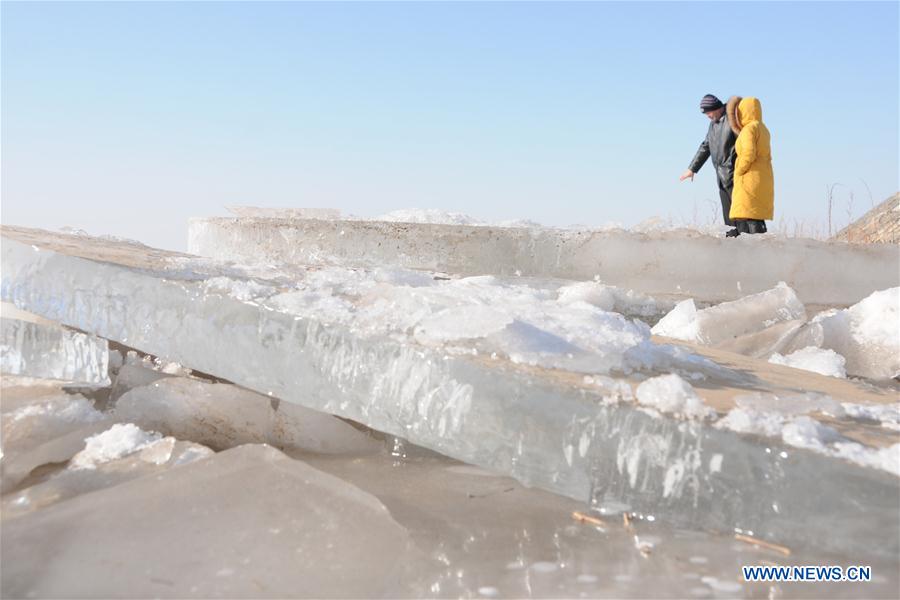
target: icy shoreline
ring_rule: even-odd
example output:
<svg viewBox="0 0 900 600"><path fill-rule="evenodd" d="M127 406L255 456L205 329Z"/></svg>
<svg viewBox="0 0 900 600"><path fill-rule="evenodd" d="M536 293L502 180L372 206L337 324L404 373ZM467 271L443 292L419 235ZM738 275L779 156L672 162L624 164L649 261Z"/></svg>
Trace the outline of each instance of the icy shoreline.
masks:
<svg viewBox="0 0 900 600"><path fill-rule="evenodd" d="M194 269L181 258L153 258L129 246L78 239L83 257L71 256L73 240L41 237L49 234L4 229L3 299L69 325L86 329L273 396L350 418L458 458L510 474L526 484L537 485L580 499L593 498L598 507L627 506L681 525L729 531L736 526L774 540L872 552L865 535L878 535L871 518L841 519L841 534L822 535L806 521L827 514L852 515L855 503L866 502L884 525L896 517L891 508L898 484L895 477L803 449L789 448L772 455L771 446L696 422L664 418L616 398L624 390L599 377L586 384L583 372L557 373L469 353L453 353L397 339L383 332L362 336L343 325L280 312L258 301L258 288L221 287L235 275L234 267L222 272L210 261ZM727 369L701 361L683 360L690 353L682 352L682 369L723 385L757 385L753 378L729 378ZM811 484L830 502L808 505ZM779 480L760 489L758 474L779 473ZM77 302L64 304L54 301L69 289L77 290ZM849 495L840 482L847 477L862 478ZM879 550L889 554L897 550L893 541ZM9 240L17 235L25 244ZM782 508L773 513L773 501Z"/></svg>

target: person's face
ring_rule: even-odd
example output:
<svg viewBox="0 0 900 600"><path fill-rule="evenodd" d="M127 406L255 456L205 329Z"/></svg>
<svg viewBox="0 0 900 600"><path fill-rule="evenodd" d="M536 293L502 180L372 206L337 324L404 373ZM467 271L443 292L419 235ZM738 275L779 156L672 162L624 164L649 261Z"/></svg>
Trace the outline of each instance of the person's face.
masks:
<svg viewBox="0 0 900 600"><path fill-rule="evenodd" d="M719 119L725 110L724 107L711 111L704 113L709 119L711 121L715 121Z"/></svg>

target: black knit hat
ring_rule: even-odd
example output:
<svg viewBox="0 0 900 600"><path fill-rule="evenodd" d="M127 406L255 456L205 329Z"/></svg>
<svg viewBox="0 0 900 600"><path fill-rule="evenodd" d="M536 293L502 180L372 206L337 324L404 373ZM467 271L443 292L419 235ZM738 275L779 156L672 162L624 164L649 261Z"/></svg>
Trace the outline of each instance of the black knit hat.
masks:
<svg viewBox="0 0 900 600"><path fill-rule="evenodd" d="M700 105L701 111L705 113L716 110L723 107L724 105L717 97L711 94L706 94L702 99Z"/></svg>

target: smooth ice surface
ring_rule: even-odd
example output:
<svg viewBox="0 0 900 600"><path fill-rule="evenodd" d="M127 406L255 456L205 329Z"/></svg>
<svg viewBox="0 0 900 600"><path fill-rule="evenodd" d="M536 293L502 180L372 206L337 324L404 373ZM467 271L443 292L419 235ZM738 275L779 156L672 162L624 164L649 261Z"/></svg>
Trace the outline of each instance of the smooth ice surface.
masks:
<svg viewBox="0 0 900 600"><path fill-rule="evenodd" d="M119 421L136 423L143 428L161 432L179 439L188 439L219 450L246 443L266 443L283 448L328 453L362 453L375 451L381 445L364 433L338 418L294 404L280 401L228 384L215 384L187 378L173 377L155 381L129 391L119 398L111 414Z"/></svg>
<svg viewBox="0 0 900 600"><path fill-rule="evenodd" d="M97 387L109 385L108 370L108 345L106 340L87 334L74 331L50 324L30 322L16 319L2 318L0 322L0 372L9 375L58 380L73 384Z"/></svg>
<svg viewBox="0 0 900 600"><path fill-rule="evenodd" d="M420 563L420 554L407 533L373 495L264 445L244 445L207 458L80 496L3 522L2 551L2 591L4 597L220 597L348 597L421 596L425 589L403 587ZM54 560L35 560L50 555Z"/></svg>
<svg viewBox="0 0 900 600"><path fill-rule="evenodd" d="M143 450L99 464L92 470L61 468L33 479L28 486L2 496L3 561L0 565L0 596L23 596L13 590L47 590L36 596L61 595L52 591L70 585L76 571L85 575L75 586L83 597L300 597L356 597L367 584L382 597L450 598L455 597L708 597L728 588L746 598L770 598L770 585L742 581L738 576L742 564L843 564L863 560L872 566L876 580L865 585L867 597L892 597L898 581L892 561L844 555L824 555L817 549L794 548L791 557L736 541L732 536L674 529L652 514L633 513L627 524L617 514L602 518L600 526L573 520L573 511L588 512L582 504L523 485L505 477L412 447L402 457L384 452L359 456L295 453L292 459L279 458L279 480L289 479L293 464L308 465L339 480L341 488L360 490L381 502L410 543L410 551L395 558L405 565L387 577L364 552L394 552L395 545L379 546L384 530L378 513L370 530L368 514L335 497L330 486L304 485L300 505L259 497L259 471L270 471L271 465L259 461L246 463L251 479L226 473L226 483L215 481L228 454L237 450L257 452L260 446L242 446L219 456L194 443L165 438ZM299 588L285 554L299 562L320 557L323 543L343 545L350 536L364 548L346 560L341 553L332 559L345 568L321 576L316 589ZM855 596L853 587L806 583L782 585L786 597L835 598ZM33 547L51 542L53 561ZM179 469L192 463L198 468L173 481ZM283 484L271 491L297 496ZM18 387L11 398L17 402L27 391ZM4 539L12 522L15 540ZM728 461L720 457L715 466L721 469Z"/></svg>
<svg viewBox="0 0 900 600"><path fill-rule="evenodd" d="M583 281L598 278L607 284L657 297L676 296L707 302L723 302L771 289L781 280L789 284L806 304L830 306L854 304L874 291L900 285L900 256L891 245L863 245L780 238L769 235L726 239L689 230L644 232L572 230L530 227L501 227L379 221L197 218L190 222L188 250L195 254L242 263L283 263L297 265L341 265L361 267L401 267L463 275L478 275L548 277ZM842 265L838 276L833 266Z"/></svg>
<svg viewBox="0 0 900 600"><path fill-rule="evenodd" d="M773 289L744 297L738 300L723 303L701 310L697 310L692 300L682 302L652 328L653 334L710 345L714 345L737 337L760 332L779 323L806 318L806 312L803 304L791 288L782 282Z"/></svg>
<svg viewBox="0 0 900 600"><path fill-rule="evenodd" d="M823 348L830 349L845 357L847 374L878 379L890 379L900 375L900 286L876 292L846 310L826 312L816 316L810 325L813 329L821 327Z"/></svg>
<svg viewBox="0 0 900 600"><path fill-rule="evenodd" d="M634 514L627 526L619 514L603 517L601 527L572 519L572 510L586 512L583 507L539 490L524 488L509 478L472 473L440 457L405 461L399 465L386 465L375 455L359 461L344 461L326 456L312 459L312 465L351 481L382 499L394 517L407 528L424 552L438 561L437 571L421 570L430 585L426 597L489 597L485 592L504 598L579 598L718 597L722 594L711 585L731 585L734 591L722 597L767 598L775 592L786 596L823 598L859 594L860 588L812 583L782 585L773 593L771 584L747 583L740 576L740 565L767 562L778 564L848 564L844 558L823 556L818 549L794 549L790 557L735 541L731 534L721 537L699 532L673 530L652 513ZM874 563L873 570L885 578L864 588L868 595L894 594L896 575L890 561Z"/></svg>
<svg viewBox="0 0 900 600"><path fill-rule="evenodd" d="M816 337L810 329L806 327L806 321L802 319L792 319L774 324L760 331L739 336L729 340L724 340L716 344L717 348L757 358L766 359L776 353L789 354L809 346L818 347L821 343L821 336Z"/></svg>

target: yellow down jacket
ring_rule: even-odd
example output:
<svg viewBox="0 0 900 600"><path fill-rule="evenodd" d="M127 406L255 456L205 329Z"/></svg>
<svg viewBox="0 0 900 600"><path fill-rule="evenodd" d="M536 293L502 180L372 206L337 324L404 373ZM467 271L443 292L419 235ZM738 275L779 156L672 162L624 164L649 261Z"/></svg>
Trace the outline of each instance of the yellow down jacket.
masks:
<svg viewBox="0 0 900 600"><path fill-rule="evenodd" d="M735 119L730 122L739 132L735 144L736 158L730 219L738 219L772 220L774 211L774 178L771 160L770 134L762 119L761 101L754 97L744 97L737 104Z"/></svg>

